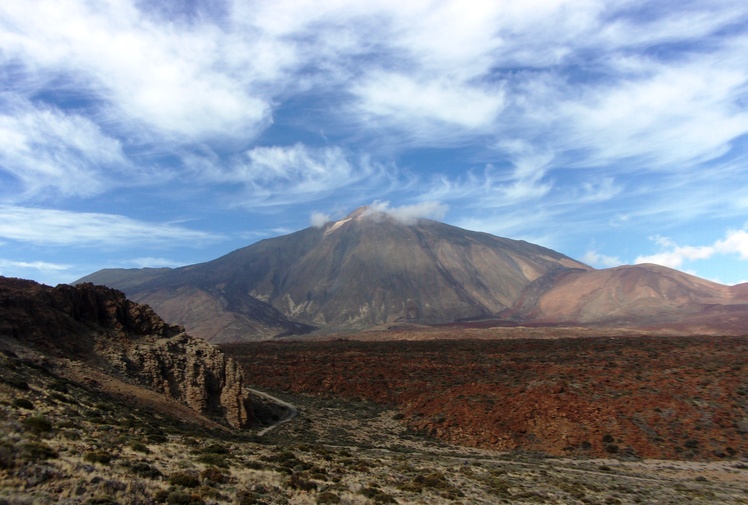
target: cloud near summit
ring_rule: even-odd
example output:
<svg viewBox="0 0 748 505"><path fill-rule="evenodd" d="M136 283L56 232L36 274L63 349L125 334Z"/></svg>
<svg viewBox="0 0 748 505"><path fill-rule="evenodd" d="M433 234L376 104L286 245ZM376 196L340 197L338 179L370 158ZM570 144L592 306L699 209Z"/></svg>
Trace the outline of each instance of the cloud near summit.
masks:
<svg viewBox="0 0 748 505"><path fill-rule="evenodd" d="M376 218L377 214L384 214L403 224L410 225L415 224L419 219L426 218L438 220L443 219L449 207L439 202L431 201L410 205L405 205L397 207L391 207L389 201L375 201L368 206L364 215L371 217Z"/></svg>

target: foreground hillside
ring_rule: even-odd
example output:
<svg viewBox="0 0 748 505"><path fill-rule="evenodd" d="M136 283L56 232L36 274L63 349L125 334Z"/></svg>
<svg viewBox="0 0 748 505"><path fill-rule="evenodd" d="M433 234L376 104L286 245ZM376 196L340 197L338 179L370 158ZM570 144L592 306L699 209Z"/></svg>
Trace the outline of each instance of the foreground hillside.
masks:
<svg viewBox="0 0 748 505"><path fill-rule="evenodd" d="M466 340L453 329L455 340L287 342L225 345L224 350L242 364L250 382L274 389L380 402L400 411L407 425L449 442L489 449L535 451L557 456L647 458L702 460L748 457L748 337L691 337L567 338L539 339ZM471 336L506 335L524 330L490 329L470 331ZM564 335L564 329L553 329L546 332Z"/></svg>
<svg viewBox="0 0 748 505"><path fill-rule="evenodd" d="M61 285L54 288L26 280L0 277L0 348L13 352L24 352L53 364L58 373L67 378L95 381L103 391L123 391L165 409L189 409L206 422L215 422L243 428L252 422L252 412L248 397L243 388L243 377L235 362L225 357L215 346L186 334L183 328L165 323L151 308L126 299L122 292L105 287L88 284L73 286Z"/></svg>
<svg viewBox="0 0 748 505"><path fill-rule="evenodd" d="M128 398L101 392L95 385L58 377L52 364L7 351L0 353L0 502L16 505L78 504L84 505L209 504L344 504L360 505L382 503L419 504L545 504L623 504L646 503L673 504L748 503L748 465L734 460L710 463L571 459L549 458L529 453L499 453L436 443L400 423L396 412L368 402L332 400L284 393L283 399L298 405L299 416L260 437L256 433L204 427L189 418L161 412Z"/></svg>

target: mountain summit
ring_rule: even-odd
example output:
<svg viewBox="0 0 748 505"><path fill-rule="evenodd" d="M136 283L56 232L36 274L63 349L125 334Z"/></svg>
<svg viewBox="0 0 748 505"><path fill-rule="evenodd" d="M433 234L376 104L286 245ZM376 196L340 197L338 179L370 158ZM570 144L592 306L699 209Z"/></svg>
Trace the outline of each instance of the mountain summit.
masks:
<svg viewBox="0 0 748 505"><path fill-rule="evenodd" d="M174 269L102 270L78 281L99 283L122 289L133 299L150 305L167 320L183 325L192 333L213 341L230 341L271 337L279 334L302 333L316 328L335 329L357 329L401 321L432 324L470 318L490 317L512 307L529 284L552 273L591 268L564 255L537 245L462 229L435 221L395 215L362 206L343 219L280 237L264 240L206 263Z"/></svg>

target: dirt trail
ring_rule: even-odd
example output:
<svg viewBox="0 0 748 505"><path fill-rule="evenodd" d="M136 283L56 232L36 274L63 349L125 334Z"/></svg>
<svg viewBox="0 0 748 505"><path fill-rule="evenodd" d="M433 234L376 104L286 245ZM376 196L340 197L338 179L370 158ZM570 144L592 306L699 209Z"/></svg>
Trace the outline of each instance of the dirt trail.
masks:
<svg viewBox="0 0 748 505"><path fill-rule="evenodd" d="M251 394L262 399L267 402L273 403L282 407L286 410L286 415L273 424L260 430L256 435L260 437L279 426L292 420L298 415L298 408L294 405L284 401L267 393L251 388L247 388Z"/></svg>

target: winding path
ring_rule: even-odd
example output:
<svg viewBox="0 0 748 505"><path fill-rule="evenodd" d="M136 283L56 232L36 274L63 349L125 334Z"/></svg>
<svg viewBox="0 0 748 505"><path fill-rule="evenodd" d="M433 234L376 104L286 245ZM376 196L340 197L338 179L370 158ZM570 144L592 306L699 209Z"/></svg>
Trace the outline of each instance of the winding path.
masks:
<svg viewBox="0 0 748 505"><path fill-rule="evenodd" d="M298 414L298 408L294 405L261 391L251 388L247 388L250 392L252 394L265 400L282 406L288 409L287 415L275 423L269 426L264 428L257 433L257 436L262 436L280 425L288 422L295 418Z"/></svg>

